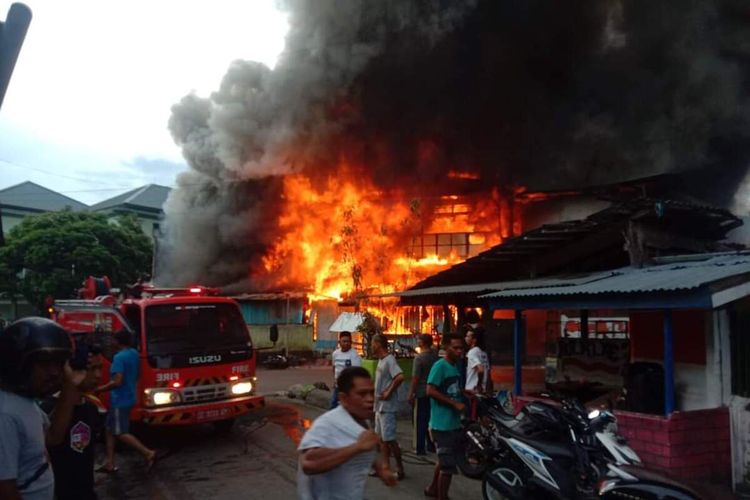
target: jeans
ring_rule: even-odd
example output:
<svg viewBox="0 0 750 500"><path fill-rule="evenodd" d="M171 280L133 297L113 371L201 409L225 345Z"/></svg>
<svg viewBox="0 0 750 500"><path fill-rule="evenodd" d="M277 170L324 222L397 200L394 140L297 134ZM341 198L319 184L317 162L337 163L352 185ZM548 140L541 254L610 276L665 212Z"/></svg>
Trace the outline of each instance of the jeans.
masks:
<svg viewBox="0 0 750 500"><path fill-rule="evenodd" d="M414 424L416 432L416 454L425 454L426 451L434 452L435 448L430 438L428 431L430 416L430 398L426 396L416 398L414 409Z"/></svg>
<svg viewBox="0 0 750 500"><path fill-rule="evenodd" d="M333 390L332 398L330 406L330 409L334 409L339 405L338 396L338 391L337 387L334 387Z"/></svg>

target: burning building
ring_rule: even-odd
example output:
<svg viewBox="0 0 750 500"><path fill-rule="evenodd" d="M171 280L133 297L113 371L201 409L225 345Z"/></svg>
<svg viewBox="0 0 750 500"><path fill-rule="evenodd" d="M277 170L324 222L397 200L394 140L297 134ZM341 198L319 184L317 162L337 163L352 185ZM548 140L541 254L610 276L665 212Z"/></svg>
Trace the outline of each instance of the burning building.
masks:
<svg viewBox="0 0 750 500"><path fill-rule="evenodd" d="M532 208L537 200L524 186L545 186L543 190L611 184L629 179L711 165L720 189L711 194L728 206L748 167L746 98L748 19L746 8L736 0L641 3L589 0L575 2L491 0L344 1L288 2L290 26L284 51L274 69L242 60L232 64L217 91L208 98L189 95L173 107L169 126L191 169L180 175L168 201L158 280L175 284L198 282L221 287L228 293L304 291L313 299L354 299L402 289L535 226L561 215ZM559 196L544 205L565 212L581 198Z"/></svg>
<svg viewBox="0 0 750 500"><path fill-rule="evenodd" d="M597 344L600 324L618 342L632 332L649 347L655 330L650 317L626 312L627 307L572 305L550 319L543 303L567 272L595 273L666 255L721 250L721 240L738 219L724 209L733 207L748 216L750 148L747 81L750 76L750 12L741 0L665 0L660 2L516 0L290 0L287 45L274 70L245 60L233 63L216 92L207 98L188 95L173 107L169 127L191 168L179 177L167 203L158 281L177 285L201 282L245 298L243 313L260 321L293 321L320 333L340 310L368 309L389 320L384 325L394 333L451 329L491 280L541 289L540 297L508 310L506 297L490 298L498 361L518 344L517 357L545 378L547 327L551 321L558 347L584 340L591 322ZM706 357L717 344L705 340L705 352L688 351L686 360L717 364ZM700 345L701 323L687 315L692 340L682 345ZM511 375L526 385L535 381L519 361ZM723 325L725 311L703 312L699 317ZM530 332L525 344L510 342L522 324ZM441 286L440 300L424 297ZM622 270L623 277L640 276L639 272Z"/></svg>

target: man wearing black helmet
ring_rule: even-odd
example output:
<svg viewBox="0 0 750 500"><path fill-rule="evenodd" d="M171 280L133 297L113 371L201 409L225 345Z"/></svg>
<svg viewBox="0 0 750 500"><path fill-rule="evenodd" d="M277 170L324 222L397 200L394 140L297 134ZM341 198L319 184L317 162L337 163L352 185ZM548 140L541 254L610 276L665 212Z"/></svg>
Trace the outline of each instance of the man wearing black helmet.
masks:
<svg viewBox="0 0 750 500"><path fill-rule="evenodd" d="M54 492L54 477L47 458L45 445L55 445L63 442L75 404L81 397L78 387L86 375L85 370L73 370L68 362L72 352L72 344L66 331L56 323L44 318L24 318L13 323L0 333L0 500L52 500ZM33 399L47 397L61 390L59 401L49 420Z"/></svg>

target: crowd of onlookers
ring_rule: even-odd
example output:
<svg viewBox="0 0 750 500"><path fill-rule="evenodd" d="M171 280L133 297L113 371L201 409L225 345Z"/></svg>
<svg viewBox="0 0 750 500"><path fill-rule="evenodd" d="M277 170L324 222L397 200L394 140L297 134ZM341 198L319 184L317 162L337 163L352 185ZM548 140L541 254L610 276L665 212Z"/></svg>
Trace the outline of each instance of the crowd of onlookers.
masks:
<svg viewBox="0 0 750 500"><path fill-rule="evenodd" d="M64 328L49 319L32 317L19 320L0 330L0 500L95 500L94 473L115 473L115 441L132 447L142 455L147 471L155 464L158 453L142 444L129 430L130 412L136 402L136 389L139 372L139 354L132 346L131 334L124 330L114 333L117 346L111 365L108 383L101 384L103 362L101 349L81 339L76 343ZM390 350L387 338L378 334L372 339L371 351L378 359L374 380L361 365L361 359L352 347L351 334L343 331L332 357L335 383L330 410L318 418L305 434L299 446L299 497L305 499L362 499L368 473L391 486L406 476L397 434L398 392L406 377ZM491 390L488 358L482 347L483 333L478 324L466 324L462 335L444 335L441 357L430 335L419 336L419 355L414 359L408 401L412 405L416 435L416 454L437 453L437 461L431 483L424 490L425 496L445 499L455 472L462 419L470 405L472 394ZM100 466L95 466L96 435L105 434L105 460ZM110 393L109 411L105 410L97 395Z"/></svg>
<svg viewBox="0 0 750 500"><path fill-rule="evenodd" d="M397 438L398 390L405 380L404 373L389 350L387 338L378 334L372 339L371 352L379 359L373 380L368 371L361 367L362 360L352 347L351 332L342 332L339 337L339 348L332 355L335 384L330 410L315 421L300 442L298 490L300 499L363 499L367 474L378 477L390 487L406 476L400 446ZM463 327L463 335L445 335L442 340L443 356L439 356L431 335L421 335L418 342L419 354L414 358L408 401L412 407L416 438L416 454L421 455L436 452L437 458L432 481L424 489L424 496L447 500L452 477L456 473L463 416L470 412L472 396L478 392L490 392L492 388L488 356L483 349L484 333L477 319ZM395 472L391 467L391 457L395 462Z"/></svg>

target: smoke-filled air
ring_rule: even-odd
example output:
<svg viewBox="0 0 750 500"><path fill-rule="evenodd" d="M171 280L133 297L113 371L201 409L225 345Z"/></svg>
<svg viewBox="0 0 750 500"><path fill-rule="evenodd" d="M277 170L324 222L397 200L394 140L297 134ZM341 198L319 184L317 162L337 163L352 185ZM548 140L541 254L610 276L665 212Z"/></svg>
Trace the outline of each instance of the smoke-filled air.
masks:
<svg viewBox="0 0 750 500"><path fill-rule="evenodd" d="M225 287L228 292L302 289L337 298L352 291L386 291L404 286L467 255L428 255L414 251L414 234L468 232L487 234L484 246L496 244L511 231L491 215L508 194L524 189L562 188L619 181L636 177L713 165L739 185L750 160L747 93L750 70L750 12L742 0L574 0L562 2L554 0L297 0L285 2L291 24L284 50L274 70L253 61L233 61L217 90L208 99L189 94L173 107L168 127L189 165L167 202L165 232L159 246L158 281L172 285L196 283ZM463 194L464 181L485 186L487 198L450 221L434 216L451 196Z"/></svg>

